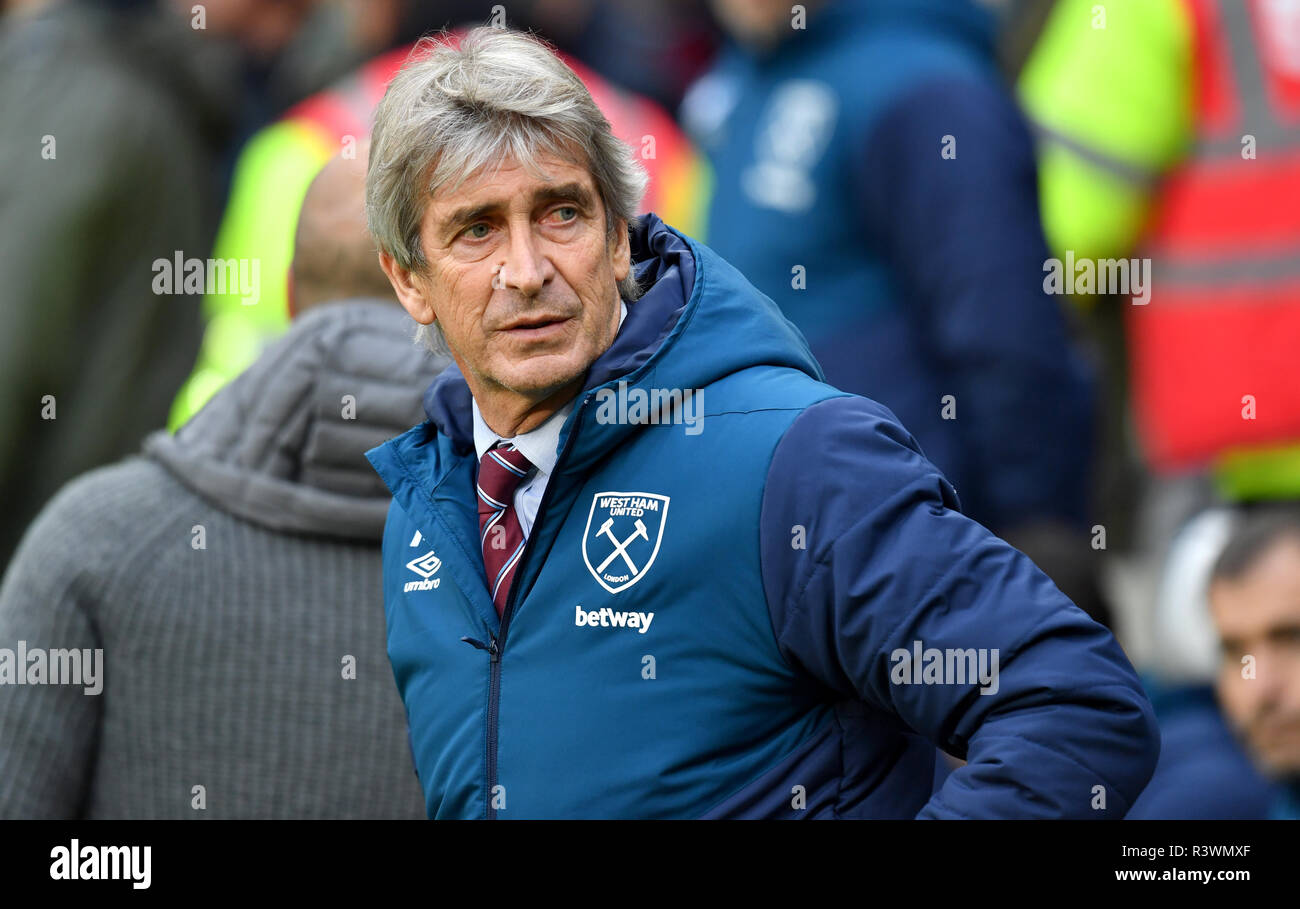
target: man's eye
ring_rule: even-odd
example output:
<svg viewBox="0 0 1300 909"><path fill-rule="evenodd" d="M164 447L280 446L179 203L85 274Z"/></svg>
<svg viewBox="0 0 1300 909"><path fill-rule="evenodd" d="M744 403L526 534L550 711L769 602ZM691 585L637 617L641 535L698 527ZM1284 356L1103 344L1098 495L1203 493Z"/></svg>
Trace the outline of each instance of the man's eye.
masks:
<svg viewBox="0 0 1300 909"><path fill-rule="evenodd" d="M564 206L554 210L554 214L558 216L560 221L570 221L578 217L578 212L576 208L572 206Z"/></svg>
<svg viewBox="0 0 1300 909"><path fill-rule="evenodd" d="M1241 644L1234 642L1223 642L1220 646L1220 656L1224 664L1238 665L1243 654L1243 648Z"/></svg>
<svg viewBox="0 0 1300 909"><path fill-rule="evenodd" d="M1282 644L1293 647L1300 646L1300 628L1292 627L1287 627L1278 630L1275 634L1275 638Z"/></svg>
<svg viewBox="0 0 1300 909"><path fill-rule="evenodd" d="M463 235L471 239L484 239L490 231L490 227L482 221L466 228Z"/></svg>

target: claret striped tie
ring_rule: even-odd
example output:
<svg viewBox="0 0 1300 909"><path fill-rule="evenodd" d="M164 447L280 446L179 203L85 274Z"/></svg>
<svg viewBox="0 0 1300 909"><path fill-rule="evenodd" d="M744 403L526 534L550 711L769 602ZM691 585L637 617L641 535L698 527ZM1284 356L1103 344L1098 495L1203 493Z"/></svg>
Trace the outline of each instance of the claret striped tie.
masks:
<svg viewBox="0 0 1300 909"><path fill-rule="evenodd" d="M515 491L534 467L512 443L501 442L486 452L480 462L477 486L480 539L489 591L499 615L503 614L515 567L524 549L525 539L513 502Z"/></svg>

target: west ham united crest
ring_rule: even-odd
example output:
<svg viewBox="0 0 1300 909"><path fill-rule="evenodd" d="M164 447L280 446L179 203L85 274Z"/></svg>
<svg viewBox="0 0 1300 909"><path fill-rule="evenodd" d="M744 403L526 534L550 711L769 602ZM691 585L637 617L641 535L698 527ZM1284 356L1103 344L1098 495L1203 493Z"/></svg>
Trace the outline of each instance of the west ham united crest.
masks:
<svg viewBox="0 0 1300 909"><path fill-rule="evenodd" d="M610 593L617 593L635 584L648 572L658 553L664 530L670 497L651 493L610 491L594 494L583 542L583 556L588 568L599 583Z"/></svg>

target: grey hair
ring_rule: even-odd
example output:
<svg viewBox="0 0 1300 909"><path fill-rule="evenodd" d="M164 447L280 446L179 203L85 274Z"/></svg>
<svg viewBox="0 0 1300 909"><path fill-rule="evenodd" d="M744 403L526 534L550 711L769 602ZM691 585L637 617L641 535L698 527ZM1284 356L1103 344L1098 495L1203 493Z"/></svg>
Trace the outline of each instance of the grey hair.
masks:
<svg viewBox="0 0 1300 909"><path fill-rule="evenodd" d="M374 118L366 186L366 211L369 228L381 250L389 254L403 269L424 274L429 266L420 243L420 228L428 198L447 186L458 188L467 177L485 167L498 167L509 159L537 172L539 154L546 153L587 165L603 205L608 235L612 239L620 219L634 226L649 178L630 147L618 139L581 79L541 40L529 34L485 26L470 30L455 48L446 33L422 39L388 87ZM415 336L436 352L448 353L439 324L419 326ZM633 270L617 285L621 298L630 303L642 294Z"/></svg>

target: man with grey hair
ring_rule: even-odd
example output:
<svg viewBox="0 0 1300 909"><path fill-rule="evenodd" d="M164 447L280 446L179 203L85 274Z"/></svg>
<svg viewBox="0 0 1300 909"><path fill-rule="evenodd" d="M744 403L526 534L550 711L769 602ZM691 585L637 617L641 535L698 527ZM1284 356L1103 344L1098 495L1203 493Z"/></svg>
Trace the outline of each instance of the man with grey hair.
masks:
<svg viewBox="0 0 1300 909"><path fill-rule="evenodd" d="M1112 635L1068 601L1026 557L960 513L956 493L884 406L828 387L802 336L743 277L706 247L637 209L645 179L577 78L536 38L489 28L427 42L394 79L376 115L366 203L384 270L412 318L442 335L455 363L424 394L427 421L367 454L393 494L383 548L389 656L406 711L429 817L1122 817L1147 781L1159 747L1149 702ZM932 797L935 744L967 760Z"/></svg>

